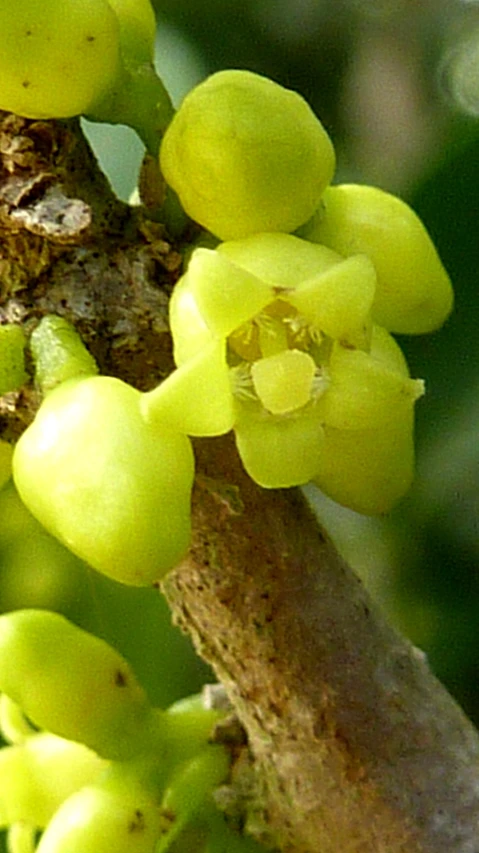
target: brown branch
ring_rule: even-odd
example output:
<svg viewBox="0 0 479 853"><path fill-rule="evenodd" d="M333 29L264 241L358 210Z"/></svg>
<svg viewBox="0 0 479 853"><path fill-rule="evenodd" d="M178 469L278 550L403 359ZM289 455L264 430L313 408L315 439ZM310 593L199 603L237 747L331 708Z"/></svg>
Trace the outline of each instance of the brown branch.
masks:
<svg viewBox="0 0 479 853"><path fill-rule="evenodd" d="M178 275L181 257L166 240L164 228L116 199L101 172L75 121L61 123L33 122L0 113L0 322L21 322L28 333L44 314L52 312L65 317L75 324L104 373L120 376L143 390L148 390L172 370L171 344L167 320L168 295ZM9 397L0 404L0 435L14 438L21 432L38 402L29 387L13 398Z"/></svg>
<svg viewBox="0 0 479 853"><path fill-rule="evenodd" d="M246 809L249 828L284 851L312 853L476 853L479 818L478 735L457 706L430 673L421 653L397 636L377 612L360 583L319 528L299 491L266 492L253 484L241 469L231 437L197 442L198 475L193 500L194 533L191 549L183 564L164 581L164 589L180 625L192 635L200 653L211 663L226 687L249 738L249 752L238 762L233 789L238 810ZM168 246L162 228L114 199L74 123L50 124L5 117L0 129L0 319L22 322L27 332L42 314L53 311L73 320L104 371L121 377L143 389L151 387L171 369L170 342L166 320L167 295L178 273L179 255ZM38 401L32 385L0 401L0 435L15 437L32 417Z"/></svg>
<svg viewBox="0 0 479 853"><path fill-rule="evenodd" d="M397 635L376 610L360 582L340 557L297 490L268 492L256 486L243 472L230 438L198 442L197 455L199 471L194 500L194 539L187 560L163 582L165 591L181 626L192 635L201 654L216 669L246 730L261 782L266 832L281 840L281 849L304 853L388 853L421 851L456 853L476 850L479 819L478 734L427 667L423 654Z"/></svg>

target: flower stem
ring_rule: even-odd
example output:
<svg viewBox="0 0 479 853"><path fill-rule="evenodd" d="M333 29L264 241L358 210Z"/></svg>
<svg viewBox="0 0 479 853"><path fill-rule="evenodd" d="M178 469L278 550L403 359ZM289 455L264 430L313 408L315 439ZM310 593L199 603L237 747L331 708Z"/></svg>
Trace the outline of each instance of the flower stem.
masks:
<svg viewBox="0 0 479 853"><path fill-rule="evenodd" d="M130 126L136 131L151 155L157 157L162 136L174 113L174 109L169 95L163 83L156 73L152 64L144 63L132 69L125 69L122 78L108 96L98 103L86 117L90 120Z"/></svg>

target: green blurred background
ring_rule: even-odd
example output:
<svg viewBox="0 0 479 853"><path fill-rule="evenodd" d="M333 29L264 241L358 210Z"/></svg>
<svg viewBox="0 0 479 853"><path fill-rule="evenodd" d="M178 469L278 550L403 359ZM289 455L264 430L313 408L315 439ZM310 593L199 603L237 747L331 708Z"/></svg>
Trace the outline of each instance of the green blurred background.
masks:
<svg viewBox="0 0 479 853"><path fill-rule="evenodd" d="M427 653L433 669L479 724L479 403L477 365L479 348L479 299L477 295L479 208L479 2L439 0L158 0L158 65L176 104L194 84L218 68L235 67L258 71L302 93L317 112L336 144L339 164L336 180L372 183L401 195L421 214L456 286L456 310L442 331L426 337L401 339L414 376L426 379L427 395L419 404L417 423L418 472L413 490L387 519L366 519L333 505L310 488L307 493L347 559L356 567L397 626ZM54 607L115 644L131 661L156 704L165 704L196 689L212 675L195 657L187 640L171 627L166 605L154 591L125 589L88 569L47 536L22 508L10 486L0 494L0 610L31 606ZM126 128L85 124L89 137L118 194L127 199L134 188L143 147Z"/></svg>

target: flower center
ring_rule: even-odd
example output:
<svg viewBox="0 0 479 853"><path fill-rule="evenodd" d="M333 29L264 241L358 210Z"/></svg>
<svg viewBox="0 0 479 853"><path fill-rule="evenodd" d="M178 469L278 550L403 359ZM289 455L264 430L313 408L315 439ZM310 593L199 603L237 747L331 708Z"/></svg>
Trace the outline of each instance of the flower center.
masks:
<svg viewBox="0 0 479 853"><path fill-rule="evenodd" d="M284 300L279 299L269 305L260 313L234 331L228 338L229 359L232 366L234 393L244 401L258 401L269 413L279 416L288 415L299 410L319 397L326 390L327 380L321 367L319 357L321 345L326 343L321 331L312 326L301 314Z"/></svg>

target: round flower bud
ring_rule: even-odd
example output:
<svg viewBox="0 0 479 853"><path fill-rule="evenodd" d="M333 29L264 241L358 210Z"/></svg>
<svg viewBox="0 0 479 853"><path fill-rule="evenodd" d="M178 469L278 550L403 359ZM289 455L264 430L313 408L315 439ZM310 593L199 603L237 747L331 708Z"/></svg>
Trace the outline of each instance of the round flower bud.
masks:
<svg viewBox="0 0 479 853"><path fill-rule="evenodd" d="M189 93L166 131L160 151L161 167L167 181L177 193L187 214L221 239L233 239L264 231L292 232L312 215L334 172L335 158L333 146L321 123L301 96L257 74L240 70L227 70L212 75Z"/></svg>
<svg viewBox="0 0 479 853"><path fill-rule="evenodd" d="M119 23L111 5L104 0L16 0L16 2L5 2L0 5L0 29L2 44L0 55L0 108L30 118L64 118L85 113L108 92L118 77L120 66L119 41Z"/></svg>
<svg viewBox="0 0 479 853"><path fill-rule="evenodd" d="M77 790L95 779L107 766L107 761L82 744L59 737L48 732L40 732L29 737L24 744L6 747L0 750L0 826L7 826L18 821L23 821L39 828L44 828L65 799Z"/></svg>
<svg viewBox="0 0 479 853"><path fill-rule="evenodd" d="M372 261L377 275L376 293L372 313L375 322L393 332L408 334L420 334L430 332L441 326L452 309L453 293L450 280L431 239L419 217L404 201L375 187L349 184L327 187L316 216L303 230L303 236L347 256L363 253Z"/></svg>
<svg viewBox="0 0 479 853"><path fill-rule="evenodd" d="M126 660L103 640L81 629L59 614L43 610L28 609L14 611L0 616L0 690L18 704L35 725L67 739L81 742L105 758L126 759L140 752L148 740L151 709L145 693Z"/></svg>
<svg viewBox="0 0 479 853"><path fill-rule="evenodd" d="M86 379L66 381L52 391L44 401L34 420L17 443L13 459L14 480L22 500L44 527L77 555L99 571L120 582L138 586L151 584L177 563L187 549L190 533L190 497L194 468L192 449L188 437L158 422L148 423L141 413L141 392L113 377L95 376Z"/></svg>
<svg viewBox="0 0 479 853"><path fill-rule="evenodd" d="M153 853L165 822L156 796L125 772L125 779L121 780L121 766L111 773L107 773L103 779L78 791L66 800L52 818L41 838L36 853L133 853Z"/></svg>

